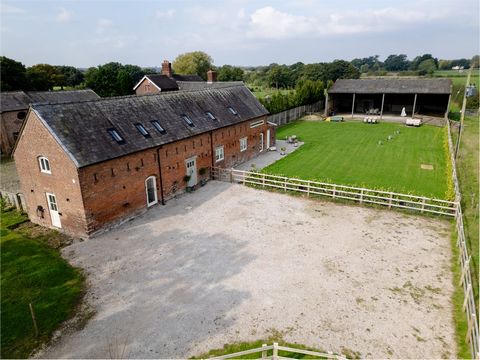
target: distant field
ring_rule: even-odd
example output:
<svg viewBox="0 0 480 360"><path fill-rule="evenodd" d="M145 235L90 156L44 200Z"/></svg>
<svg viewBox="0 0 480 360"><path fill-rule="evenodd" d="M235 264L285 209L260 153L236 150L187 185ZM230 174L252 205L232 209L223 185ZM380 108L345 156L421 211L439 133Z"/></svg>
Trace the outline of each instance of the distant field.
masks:
<svg viewBox="0 0 480 360"><path fill-rule="evenodd" d="M285 139L286 136L295 135L305 143L301 148L263 170L266 172L285 176L373 188L445 199L447 190L446 171L446 156L443 145L445 134L444 129L430 126L423 126L419 128L410 128L399 124L385 123L370 125L357 122L333 123L298 121L279 128L277 132L277 139ZM421 164L433 166L433 170L421 169ZM389 135L393 135L393 140L386 140ZM398 130L400 134L394 134Z"/></svg>

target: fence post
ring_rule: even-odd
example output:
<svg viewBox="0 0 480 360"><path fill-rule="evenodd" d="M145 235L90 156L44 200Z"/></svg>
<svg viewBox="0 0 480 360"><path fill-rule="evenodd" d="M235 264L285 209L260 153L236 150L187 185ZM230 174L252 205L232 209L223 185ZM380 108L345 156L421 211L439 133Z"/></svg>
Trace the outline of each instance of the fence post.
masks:
<svg viewBox="0 0 480 360"><path fill-rule="evenodd" d="M267 356L267 351L265 350L263 350L261 356L262 358L266 358ZM267 345L268 344L262 344L262 348L265 348Z"/></svg>
<svg viewBox="0 0 480 360"><path fill-rule="evenodd" d="M469 293L472 291L470 282L467 286L467 289L465 293L464 294L465 297L462 309L464 310L462 311L466 311L468 301L469 297Z"/></svg>
<svg viewBox="0 0 480 360"><path fill-rule="evenodd" d="M459 285L463 285L464 281L464 278L466 274L468 267L469 269L469 265L471 257L470 255L464 264L463 263L462 271L460 279Z"/></svg>
<svg viewBox="0 0 480 360"><path fill-rule="evenodd" d="M34 327L35 337L38 337L38 329L35 314L32 304L33 303L29 303L29 306L32 319Z"/></svg>
<svg viewBox="0 0 480 360"><path fill-rule="evenodd" d="M244 171L243 174L243 185L246 185L246 177L248 172L246 171Z"/></svg>
<svg viewBox="0 0 480 360"><path fill-rule="evenodd" d="M310 183L312 182L308 181L307 182L307 197L311 196L310 195Z"/></svg>
<svg viewBox="0 0 480 360"><path fill-rule="evenodd" d="M265 187L265 173L263 173L262 179L262 183L264 189Z"/></svg>
<svg viewBox="0 0 480 360"><path fill-rule="evenodd" d="M365 190L361 189L360 198L360 203L364 202L363 201L363 195L364 191Z"/></svg>
<svg viewBox="0 0 480 360"><path fill-rule="evenodd" d="M473 325L476 320L475 314L471 314L471 317L468 318L468 326L465 340L467 343L471 342L471 336L470 336L473 329Z"/></svg>
<svg viewBox="0 0 480 360"><path fill-rule="evenodd" d="M230 182L233 183L233 169L231 169L229 170L230 174Z"/></svg>
<svg viewBox="0 0 480 360"><path fill-rule="evenodd" d="M273 352L272 359L275 360L278 358L278 343L274 342L273 345Z"/></svg>
<svg viewBox="0 0 480 360"><path fill-rule="evenodd" d="M426 198L424 197L423 196L422 203L421 211L423 214L424 211Z"/></svg>
<svg viewBox="0 0 480 360"><path fill-rule="evenodd" d="M336 187L334 184L333 189L333 194L332 198L335 198L336 192Z"/></svg>
<svg viewBox="0 0 480 360"><path fill-rule="evenodd" d="M284 181L284 190L286 193L287 189L287 179L285 176Z"/></svg>
<svg viewBox="0 0 480 360"><path fill-rule="evenodd" d="M388 207L391 208L393 199L393 192L390 192L390 195Z"/></svg>

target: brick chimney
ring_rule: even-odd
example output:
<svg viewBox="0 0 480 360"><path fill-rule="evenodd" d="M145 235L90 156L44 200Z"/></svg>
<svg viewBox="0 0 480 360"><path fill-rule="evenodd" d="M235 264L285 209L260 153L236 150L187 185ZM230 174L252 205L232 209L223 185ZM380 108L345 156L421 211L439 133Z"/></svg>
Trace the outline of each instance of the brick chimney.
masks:
<svg viewBox="0 0 480 360"><path fill-rule="evenodd" d="M213 70L210 69L207 73L207 83L210 84L217 81L217 72Z"/></svg>
<svg viewBox="0 0 480 360"><path fill-rule="evenodd" d="M172 77L173 74L171 64L168 60L164 60L162 64L162 74L168 76L168 77Z"/></svg>

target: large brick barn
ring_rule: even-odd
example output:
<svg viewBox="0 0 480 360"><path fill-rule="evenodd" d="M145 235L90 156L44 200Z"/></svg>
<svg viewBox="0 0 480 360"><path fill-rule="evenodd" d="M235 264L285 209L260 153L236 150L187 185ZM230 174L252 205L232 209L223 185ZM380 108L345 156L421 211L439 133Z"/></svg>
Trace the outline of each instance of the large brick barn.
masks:
<svg viewBox="0 0 480 360"><path fill-rule="evenodd" d="M98 99L99 97L95 92L89 89L83 90L59 91L34 91L26 92L22 91L2 92L0 94L0 148L3 155L10 155L21 128L26 116L29 105L33 103L58 103Z"/></svg>
<svg viewBox="0 0 480 360"><path fill-rule="evenodd" d="M83 237L142 212L158 203L162 203L187 187L196 187L204 179L208 179L211 166L230 167L250 159L274 144L274 129L267 121L267 111L244 85L234 84L228 87L191 91L179 91L139 96L129 96L60 104L35 104L31 106L14 151L14 156L30 220L44 226L58 228L75 235Z"/></svg>

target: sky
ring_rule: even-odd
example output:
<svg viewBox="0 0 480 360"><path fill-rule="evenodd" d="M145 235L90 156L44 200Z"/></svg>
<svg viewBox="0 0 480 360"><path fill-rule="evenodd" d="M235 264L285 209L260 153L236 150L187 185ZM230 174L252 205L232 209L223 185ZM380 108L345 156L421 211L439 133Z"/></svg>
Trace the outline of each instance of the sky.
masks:
<svg viewBox="0 0 480 360"><path fill-rule="evenodd" d="M405 54L410 58L429 52L440 59L469 58L479 53L479 0L225 0L221 1L205 0L67 0L55 1L33 0L0 0L0 55L12 58L29 66L39 63L88 67L114 61L147 67L160 66L164 58L173 61L179 54L199 50L204 51L212 57L215 65L267 65L271 63L290 64L300 61L306 63L321 62L379 55L382 60L390 54Z"/></svg>

